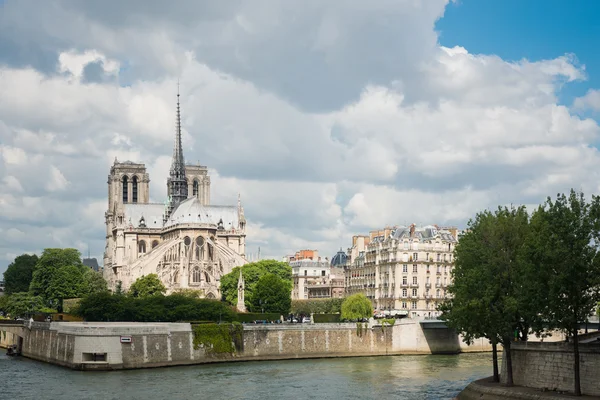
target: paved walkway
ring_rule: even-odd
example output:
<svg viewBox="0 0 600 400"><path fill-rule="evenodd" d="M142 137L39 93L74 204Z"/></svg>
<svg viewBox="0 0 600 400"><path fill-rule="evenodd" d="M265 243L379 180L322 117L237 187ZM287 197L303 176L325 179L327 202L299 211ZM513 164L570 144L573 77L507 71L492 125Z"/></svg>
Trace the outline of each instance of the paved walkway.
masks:
<svg viewBox="0 0 600 400"><path fill-rule="evenodd" d="M489 377L471 383L462 391L456 399L461 400L479 399L480 400L496 400L519 399L533 400L544 399L550 399L554 400L561 399L567 399L600 400L599 396L578 396L548 391L545 392L538 389L522 387L506 387L494 382L491 377Z"/></svg>

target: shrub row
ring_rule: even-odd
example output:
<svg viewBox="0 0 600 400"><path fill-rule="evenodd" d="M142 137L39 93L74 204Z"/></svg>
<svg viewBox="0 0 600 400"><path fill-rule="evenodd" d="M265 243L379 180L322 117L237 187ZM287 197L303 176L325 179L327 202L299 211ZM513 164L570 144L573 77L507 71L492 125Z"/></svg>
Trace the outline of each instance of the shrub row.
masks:
<svg viewBox="0 0 600 400"><path fill-rule="evenodd" d="M340 322L340 314L314 314L313 316L315 324L316 323L335 323Z"/></svg>
<svg viewBox="0 0 600 400"><path fill-rule="evenodd" d="M165 296L159 295L143 298L135 298L122 295L106 293L100 293L85 297L80 302L75 313L88 321L121 321L144 322L155 322L162 321L166 322L187 321L234 321L238 318L232 308L221 301L192 298L176 294Z"/></svg>

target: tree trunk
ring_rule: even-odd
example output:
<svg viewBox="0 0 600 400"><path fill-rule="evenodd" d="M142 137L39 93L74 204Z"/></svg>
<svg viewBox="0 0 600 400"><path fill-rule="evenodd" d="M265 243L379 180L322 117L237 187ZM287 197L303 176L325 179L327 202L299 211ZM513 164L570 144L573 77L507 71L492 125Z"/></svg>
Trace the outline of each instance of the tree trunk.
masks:
<svg viewBox="0 0 600 400"><path fill-rule="evenodd" d="M497 339L493 338L492 341L493 362L493 380L494 382L498 382L500 381L499 376L498 359L497 352Z"/></svg>
<svg viewBox="0 0 600 400"><path fill-rule="evenodd" d="M574 394L577 396L581 396L580 377L580 368L579 351L578 330L577 324L574 330L573 338L574 360Z"/></svg>
<svg viewBox="0 0 600 400"><path fill-rule="evenodd" d="M506 386L512 386L514 385L513 380L512 361L511 348L511 338L506 339L508 340L504 340L503 344L505 352L506 362L507 367L506 370L507 373Z"/></svg>

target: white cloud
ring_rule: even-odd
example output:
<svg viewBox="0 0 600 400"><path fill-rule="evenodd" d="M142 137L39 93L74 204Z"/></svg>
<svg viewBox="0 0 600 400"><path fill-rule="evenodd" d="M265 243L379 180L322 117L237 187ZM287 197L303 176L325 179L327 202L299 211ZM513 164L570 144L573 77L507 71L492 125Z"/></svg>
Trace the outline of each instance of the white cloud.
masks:
<svg viewBox="0 0 600 400"><path fill-rule="evenodd" d="M59 64L59 71L64 73L67 72L71 74L78 79L82 77L84 69L88 64L95 62L101 62L103 71L108 74L117 75L119 71L120 65L117 61L108 59L101 53L95 50L87 50L81 53L74 50L61 53L58 58Z"/></svg>
<svg viewBox="0 0 600 400"><path fill-rule="evenodd" d="M415 222L464 225L477 211L503 204L536 204L549 195L575 187L590 192L600 191L600 157L595 146L600 134L597 122L575 114L556 100L563 85L585 78L585 70L570 54L550 60L508 62L494 55L468 53L468 49L439 47L433 24L443 13L446 1L343 2L306 2L302 7L284 2L203 4L183 1L178 9L133 1L96 7L91 3L60 3L55 7L27 8L24 1L5 6L8 18L0 22L0 44L7 31L26 35L57 63L45 69L33 62L0 66L0 230L18 229L30 238L0 245L0 254L37 251L50 246L74 246L101 259L104 248L103 212L106 205L106 177L115 158L145 163L150 175L151 201L164 202L175 127L176 82L180 78L185 159L210 166L213 204L234 204L240 192L248 220L248 251L278 258L303 247L316 248L325 256L349 245L351 235L390 225ZM84 79L87 66L97 63L114 80L93 82ZM596 90L575 101L573 110L596 107ZM31 30L17 24L26 11L31 13Z"/></svg>
<svg viewBox="0 0 600 400"><path fill-rule="evenodd" d="M58 168L53 165L50 168L50 178L46 186L46 190L50 192L61 191L65 189L69 184L69 182Z"/></svg>
<svg viewBox="0 0 600 400"><path fill-rule="evenodd" d="M583 96L575 99L574 104L574 108L581 110L589 109L595 111L600 111L600 90L591 89Z"/></svg>

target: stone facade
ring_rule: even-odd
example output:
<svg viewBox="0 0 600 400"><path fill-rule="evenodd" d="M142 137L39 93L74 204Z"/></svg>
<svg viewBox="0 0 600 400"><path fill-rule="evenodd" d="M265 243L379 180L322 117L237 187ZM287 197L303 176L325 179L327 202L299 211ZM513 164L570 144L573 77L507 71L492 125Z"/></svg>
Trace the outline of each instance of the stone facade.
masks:
<svg viewBox="0 0 600 400"><path fill-rule="evenodd" d="M446 290L451 282L451 273L453 266L453 252L458 240L458 232L456 228L443 228L433 225L418 227L413 224L407 227L391 227L372 232L367 236L354 236L352 245L349 249L345 269L345 280L347 294L362 293L372 300L375 310L406 310L412 317L421 316L433 317L438 315L437 307L447 296Z"/></svg>
<svg viewBox="0 0 600 400"><path fill-rule="evenodd" d="M375 326L358 331L355 323L335 324L244 325L243 338L243 348L239 352L231 354L208 354L203 347L194 349L192 325L184 323L100 323L68 322L35 323L22 329L22 354L27 357L75 369L94 370L127 369L231 361L384 355L405 354L428 354L457 353L467 351L490 351L489 343L478 343L467 347L458 336L449 329L422 329L418 321L404 321L392 327Z"/></svg>
<svg viewBox="0 0 600 400"><path fill-rule="evenodd" d="M322 259L318 254L318 250L300 250L293 256L287 256L283 259L292 267L292 276L293 286L291 295L293 300L303 299L326 298L340 298L344 297L345 291L344 272L343 268L336 267L332 266L327 258Z"/></svg>
<svg viewBox="0 0 600 400"><path fill-rule="evenodd" d="M514 342L511 346L514 385L547 390L566 392L573 392L574 384L574 359L572 343L558 342ZM586 395L600 396L600 382L598 378L600 369L600 344L590 343L580 343L580 365L581 387L582 393ZM506 375L506 357L503 357L501 376L501 381L505 383Z"/></svg>
<svg viewBox="0 0 600 400"><path fill-rule="evenodd" d="M108 208L105 214L106 234L106 243L104 255L104 277L113 290L119 281L125 290L139 277L155 272L170 292L179 289L197 289L207 298L220 298L219 285L221 276L230 272L233 267L245 264L246 219L239 195L237 206L210 205L210 177L206 166L185 164L181 147L181 137L178 106L178 120L171 176L167 180L168 199L163 203L150 203L150 178L143 163L121 162L115 159L108 177Z"/></svg>

